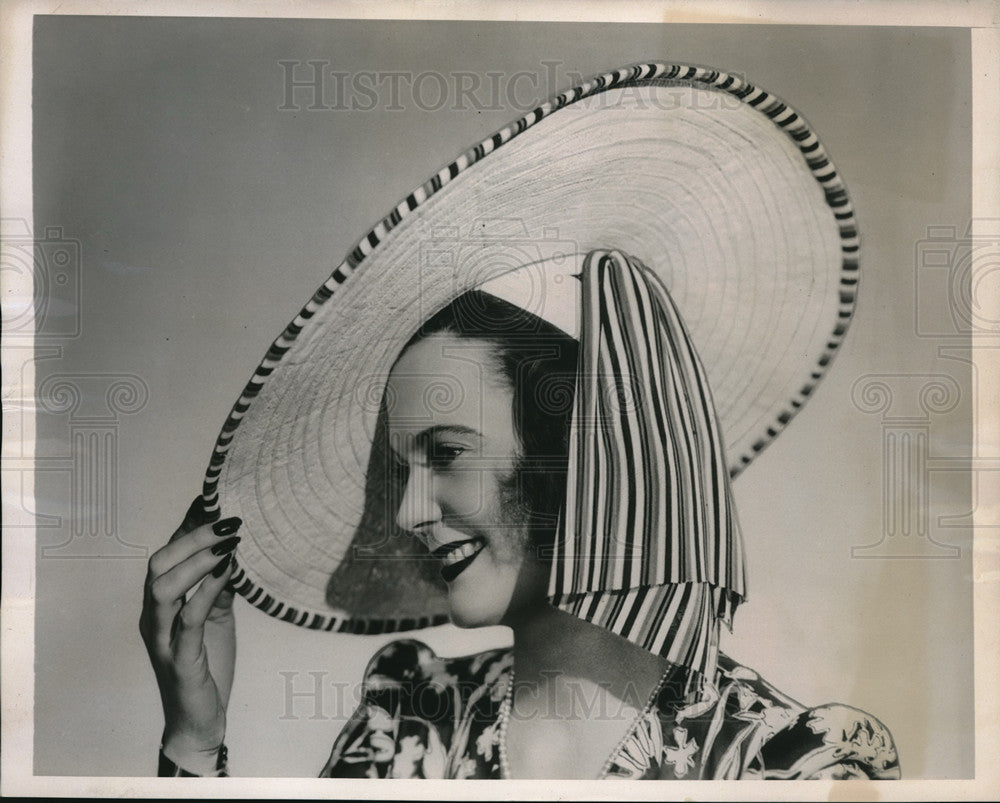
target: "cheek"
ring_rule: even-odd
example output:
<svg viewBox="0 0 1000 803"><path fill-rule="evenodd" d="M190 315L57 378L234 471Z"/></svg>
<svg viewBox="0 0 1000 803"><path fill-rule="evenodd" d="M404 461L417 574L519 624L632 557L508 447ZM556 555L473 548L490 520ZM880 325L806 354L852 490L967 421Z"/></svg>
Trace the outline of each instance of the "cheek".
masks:
<svg viewBox="0 0 1000 803"><path fill-rule="evenodd" d="M487 471L474 469L456 470L435 479L435 495L444 516L459 521L467 521L488 527L497 523L501 508L496 491L496 485Z"/></svg>
<svg viewBox="0 0 1000 803"><path fill-rule="evenodd" d="M502 537L497 540L492 547L492 551L498 564L504 566L520 569L525 560L527 544L522 531L511 529L503 533Z"/></svg>
<svg viewBox="0 0 1000 803"><path fill-rule="evenodd" d="M531 545L529 532L524 519L516 511L509 508L502 508L497 512L496 524L492 532L489 549L497 564L519 568L530 554Z"/></svg>

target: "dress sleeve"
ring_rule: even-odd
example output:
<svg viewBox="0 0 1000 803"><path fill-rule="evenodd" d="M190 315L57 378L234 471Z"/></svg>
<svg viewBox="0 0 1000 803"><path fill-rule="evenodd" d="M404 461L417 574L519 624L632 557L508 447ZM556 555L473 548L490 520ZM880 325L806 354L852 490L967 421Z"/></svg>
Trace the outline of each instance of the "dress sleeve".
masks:
<svg viewBox="0 0 1000 803"><path fill-rule="evenodd" d="M177 764L165 754L162 744L159 752L157 777L228 777L228 750L225 744L222 744L216 753L206 761L204 756L200 757L200 761L189 765L193 767L200 765L201 772L191 771Z"/></svg>
<svg viewBox="0 0 1000 803"><path fill-rule="evenodd" d="M418 641L404 640L390 643L377 652L370 661L364 675L361 700L356 710L335 741L329 758L319 777L416 778L443 777L447 747L436 721L442 710L439 693L450 699L451 690L428 683L427 668L436 658L427 646Z"/></svg>
<svg viewBox="0 0 1000 803"><path fill-rule="evenodd" d="M763 777L776 779L831 780L855 779L892 780L901 778L898 756L892 735L883 723L866 712L845 705L831 704L806 710L787 727L777 733L763 745L761 752L764 768Z"/></svg>

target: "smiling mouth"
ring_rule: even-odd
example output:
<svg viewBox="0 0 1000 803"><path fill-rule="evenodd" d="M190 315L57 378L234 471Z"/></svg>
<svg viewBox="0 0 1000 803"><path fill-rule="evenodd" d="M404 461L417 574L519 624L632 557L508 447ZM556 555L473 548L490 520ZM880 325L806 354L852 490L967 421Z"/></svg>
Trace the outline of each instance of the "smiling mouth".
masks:
<svg viewBox="0 0 1000 803"><path fill-rule="evenodd" d="M474 538L466 541L448 543L434 550L431 554L442 561L441 575L445 582L451 582L459 576L475 559L485 546L485 542L479 538Z"/></svg>

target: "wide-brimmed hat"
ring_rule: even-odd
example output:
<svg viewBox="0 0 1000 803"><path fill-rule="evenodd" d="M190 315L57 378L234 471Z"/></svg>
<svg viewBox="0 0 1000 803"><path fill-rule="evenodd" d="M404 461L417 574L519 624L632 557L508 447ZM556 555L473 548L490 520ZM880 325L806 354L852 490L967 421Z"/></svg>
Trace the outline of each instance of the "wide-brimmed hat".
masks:
<svg viewBox="0 0 1000 803"><path fill-rule="evenodd" d="M272 345L230 413L216 444L202 491L206 509L245 520L232 587L266 613L309 628L368 633L413 629L447 621L443 584L430 573L414 538L397 538L385 516L373 451L386 378L402 347L426 319L463 293L527 264L558 263L560 256L611 248L637 258L668 288L707 373L731 476L737 475L776 437L806 402L840 345L852 315L858 274L858 241L852 207L840 176L805 120L786 103L739 77L709 68L649 62L600 75L556 97L464 152L405 198L355 246ZM338 566L338 587L332 608L327 583ZM440 404L455 390L442 382Z"/></svg>

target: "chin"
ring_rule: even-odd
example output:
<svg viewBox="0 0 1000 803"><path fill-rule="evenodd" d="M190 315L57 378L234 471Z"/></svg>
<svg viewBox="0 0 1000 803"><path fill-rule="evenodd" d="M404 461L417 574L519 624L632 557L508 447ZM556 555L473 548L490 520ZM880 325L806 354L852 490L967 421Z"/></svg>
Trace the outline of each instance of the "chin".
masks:
<svg viewBox="0 0 1000 803"><path fill-rule="evenodd" d="M451 622L458 627L468 629L492 626L500 624L504 616L503 606L491 606L488 599L484 599L481 589L477 589L479 593L470 593L470 599L462 599L460 595L451 596L449 600L449 610Z"/></svg>
<svg viewBox="0 0 1000 803"><path fill-rule="evenodd" d="M464 610L457 610L453 607L450 612L450 618L453 625L465 629L471 629L491 626L500 624L501 616L490 616Z"/></svg>

